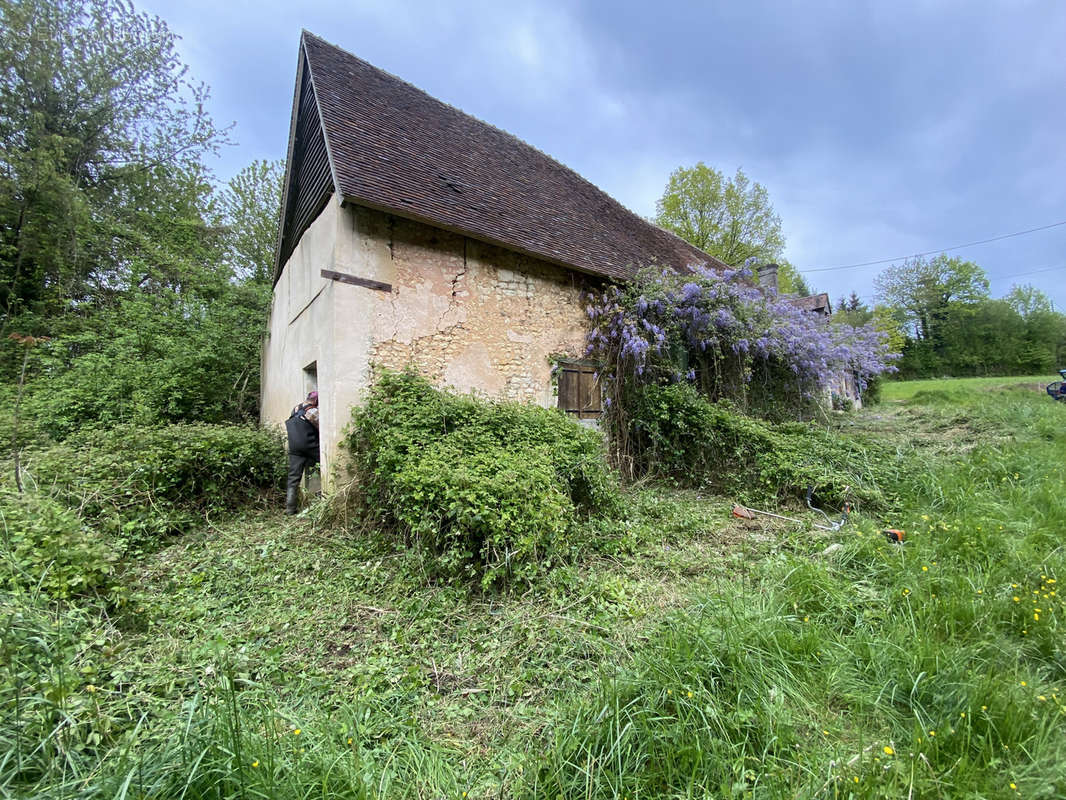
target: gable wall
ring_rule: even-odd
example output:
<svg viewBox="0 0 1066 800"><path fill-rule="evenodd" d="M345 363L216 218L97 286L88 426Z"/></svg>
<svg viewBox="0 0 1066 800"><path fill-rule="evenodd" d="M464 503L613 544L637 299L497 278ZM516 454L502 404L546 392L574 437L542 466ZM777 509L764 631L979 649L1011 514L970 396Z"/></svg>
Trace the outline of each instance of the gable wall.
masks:
<svg viewBox="0 0 1066 800"><path fill-rule="evenodd" d="M270 335L264 344L262 414L263 423L282 423L305 390L301 369L317 360L322 421L323 475L329 485L333 466L340 464L339 438L354 405L361 401L376 369L401 369L412 365L437 385L546 406L555 405L550 356L581 357L587 324L579 302L583 279L577 273L435 228L368 209L331 202L302 237L275 286ZM323 279L322 268L391 284L391 293Z"/></svg>

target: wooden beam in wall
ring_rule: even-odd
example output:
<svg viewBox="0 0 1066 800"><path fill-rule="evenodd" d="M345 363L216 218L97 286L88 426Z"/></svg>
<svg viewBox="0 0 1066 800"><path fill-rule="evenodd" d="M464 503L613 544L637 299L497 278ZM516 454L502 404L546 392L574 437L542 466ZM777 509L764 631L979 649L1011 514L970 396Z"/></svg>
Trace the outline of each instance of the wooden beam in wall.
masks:
<svg viewBox="0 0 1066 800"><path fill-rule="evenodd" d="M391 292L392 288L391 284L350 275L330 270L323 269L321 272L321 277L334 281L360 286L371 289L387 292Z"/></svg>

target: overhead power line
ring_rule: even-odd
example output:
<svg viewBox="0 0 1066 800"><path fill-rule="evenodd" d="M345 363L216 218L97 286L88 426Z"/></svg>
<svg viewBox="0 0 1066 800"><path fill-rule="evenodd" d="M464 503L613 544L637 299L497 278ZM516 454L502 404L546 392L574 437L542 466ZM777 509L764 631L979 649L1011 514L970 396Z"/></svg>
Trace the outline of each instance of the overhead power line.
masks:
<svg viewBox="0 0 1066 800"><path fill-rule="evenodd" d="M1051 224L1006 234L982 240L901 256L851 264L828 267L798 268L800 272L809 273L850 269L889 263L911 258L921 257L998 241L1042 231L1061 226L1066 225L1066 220Z"/></svg>
<svg viewBox="0 0 1066 800"><path fill-rule="evenodd" d="M991 280L1010 280L1017 278L1035 274L1066 269L1066 263L1061 265L1030 270L1022 272L1000 275L986 275ZM863 301L873 304L877 302L879 298L876 294L859 294L853 291L851 293ZM842 293L839 297L845 297Z"/></svg>
<svg viewBox="0 0 1066 800"><path fill-rule="evenodd" d="M1066 269L1066 264L1057 266L1031 270L1023 272L1006 275L989 275L989 279L1002 280L1011 279L1044 272Z"/></svg>

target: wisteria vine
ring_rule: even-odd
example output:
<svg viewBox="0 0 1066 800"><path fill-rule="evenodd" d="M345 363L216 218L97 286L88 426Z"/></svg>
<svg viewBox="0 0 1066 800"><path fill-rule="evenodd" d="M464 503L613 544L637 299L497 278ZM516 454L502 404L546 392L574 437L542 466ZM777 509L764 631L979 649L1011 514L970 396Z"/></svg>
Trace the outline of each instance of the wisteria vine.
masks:
<svg viewBox="0 0 1066 800"><path fill-rule="evenodd" d="M727 399L748 411L791 409L796 417L824 396L848 374L864 389L870 379L895 369L891 363L898 355L889 353L884 334L870 325L854 328L796 307L788 298L754 286L750 269L717 272L702 267L689 274L646 270L624 286L612 285L584 297L590 324L587 355L603 363L600 375L609 414L618 414L628 392L643 384L689 382L711 401Z"/></svg>

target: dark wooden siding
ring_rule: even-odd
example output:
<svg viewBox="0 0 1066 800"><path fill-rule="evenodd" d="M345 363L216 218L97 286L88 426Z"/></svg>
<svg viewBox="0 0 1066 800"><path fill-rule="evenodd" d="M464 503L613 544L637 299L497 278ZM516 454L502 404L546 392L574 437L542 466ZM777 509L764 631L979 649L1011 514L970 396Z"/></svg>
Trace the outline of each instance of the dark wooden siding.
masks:
<svg viewBox="0 0 1066 800"><path fill-rule="evenodd" d="M305 62L300 87L300 103L297 113L290 177L279 252L278 273L293 252L302 234L323 209L335 190L324 137L320 122L309 71Z"/></svg>
<svg viewBox="0 0 1066 800"><path fill-rule="evenodd" d="M558 407L569 415L581 419L597 419L601 414L601 394L596 375L596 367L592 365L564 362L559 363L558 381Z"/></svg>

